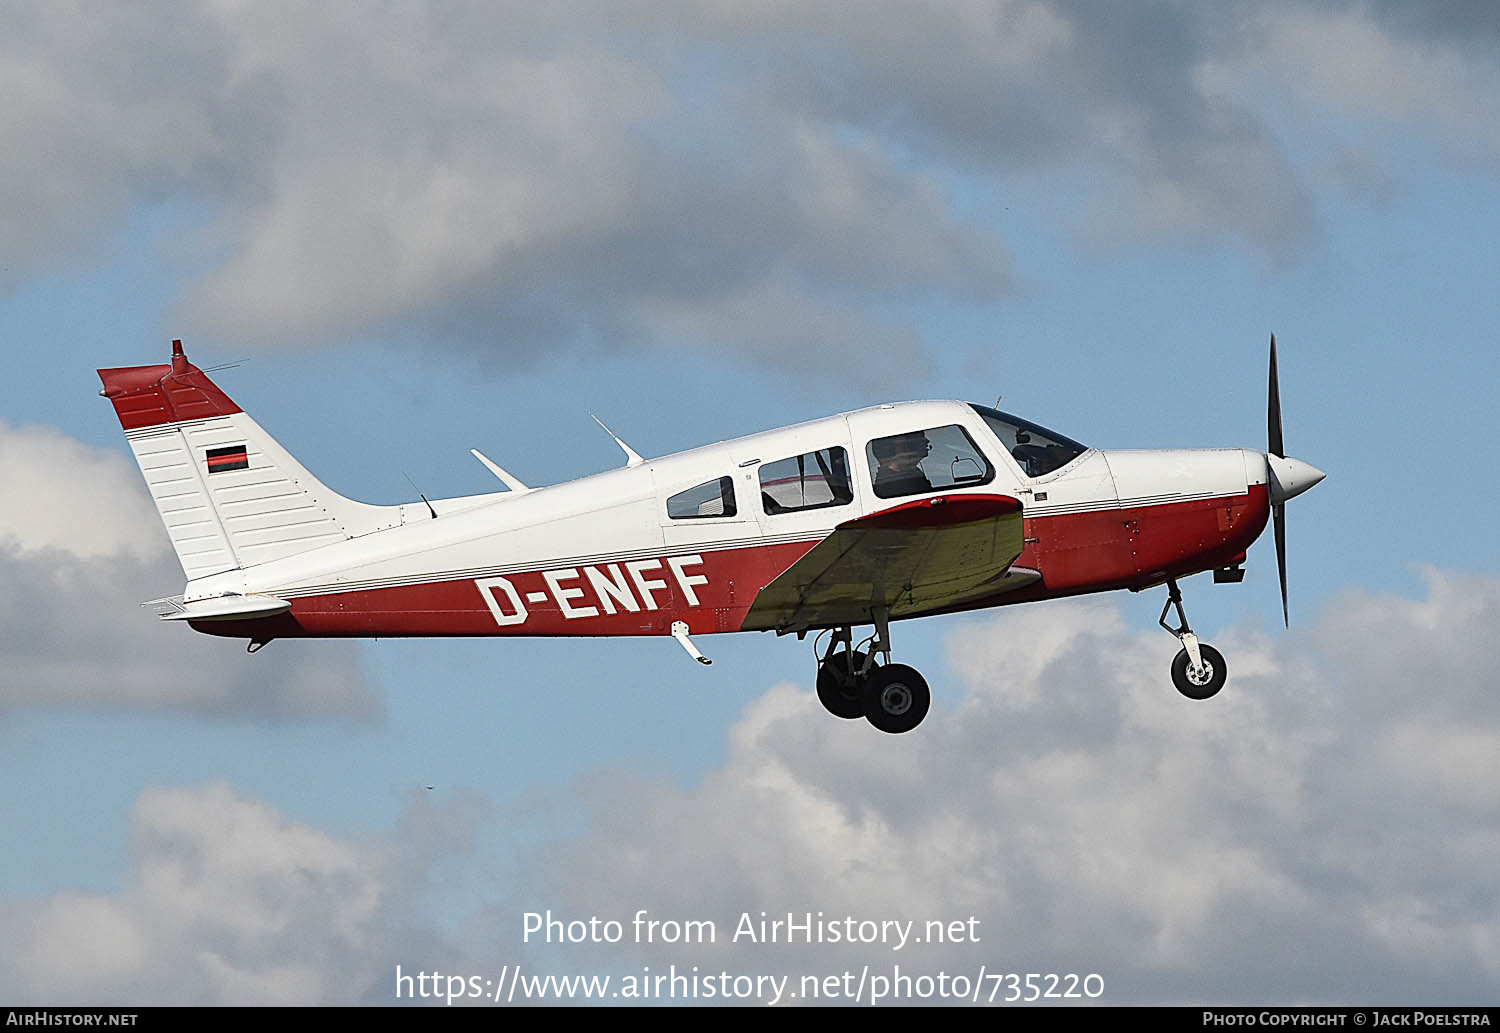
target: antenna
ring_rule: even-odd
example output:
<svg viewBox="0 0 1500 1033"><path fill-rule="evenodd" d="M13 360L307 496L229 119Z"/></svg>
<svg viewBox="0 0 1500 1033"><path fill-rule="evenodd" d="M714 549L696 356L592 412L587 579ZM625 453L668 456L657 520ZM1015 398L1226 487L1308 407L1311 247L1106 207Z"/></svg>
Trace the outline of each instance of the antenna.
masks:
<svg viewBox="0 0 1500 1033"><path fill-rule="evenodd" d="M643 458L613 433L607 425L595 414L590 411L590 416L594 419L627 455L626 467L633 467L645 462Z"/></svg>
<svg viewBox="0 0 1500 1033"><path fill-rule="evenodd" d="M532 489L489 459L476 449L471 449L471 454L490 470L490 472L506 485L510 492L514 494L521 494L531 491Z"/></svg>
<svg viewBox="0 0 1500 1033"><path fill-rule="evenodd" d="M433 519L436 519L438 515L431 503L427 498L420 490L413 480L403 470L403 475L408 481L419 496L426 505Z"/></svg>

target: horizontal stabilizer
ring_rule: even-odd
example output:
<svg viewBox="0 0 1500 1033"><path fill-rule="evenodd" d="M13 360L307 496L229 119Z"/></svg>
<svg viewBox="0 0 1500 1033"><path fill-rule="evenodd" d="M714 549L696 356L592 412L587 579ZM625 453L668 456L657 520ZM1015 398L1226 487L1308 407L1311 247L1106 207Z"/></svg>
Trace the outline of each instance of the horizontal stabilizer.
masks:
<svg viewBox="0 0 1500 1033"><path fill-rule="evenodd" d="M276 616L291 609L290 601L273 596L261 594L228 594L221 596L185 602L179 597L158 600L144 604L152 607L162 620L244 620Z"/></svg>

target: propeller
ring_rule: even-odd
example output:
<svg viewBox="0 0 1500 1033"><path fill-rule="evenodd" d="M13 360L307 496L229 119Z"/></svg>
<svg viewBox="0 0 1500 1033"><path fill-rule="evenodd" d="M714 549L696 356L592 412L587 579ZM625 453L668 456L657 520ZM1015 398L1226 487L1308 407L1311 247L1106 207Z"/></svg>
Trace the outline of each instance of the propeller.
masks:
<svg viewBox="0 0 1500 1033"><path fill-rule="evenodd" d="M1289 629L1289 617L1285 549L1285 502L1320 482L1325 476L1324 472L1300 460L1286 457L1284 446L1275 337L1271 334L1269 360L1267 454L1268 485L1271 502L1284 623Z"/></svg>
<svg viewBox="0 0 1500 1033"><path fill-rule="evenodd" d="M1268 454L1285 459L1275 340L1273 332L1270 341L1268 399ZM1274 536L1285 627L1289 629L1289 617L1285 551L1285 502L1273 505Z"/></svg>

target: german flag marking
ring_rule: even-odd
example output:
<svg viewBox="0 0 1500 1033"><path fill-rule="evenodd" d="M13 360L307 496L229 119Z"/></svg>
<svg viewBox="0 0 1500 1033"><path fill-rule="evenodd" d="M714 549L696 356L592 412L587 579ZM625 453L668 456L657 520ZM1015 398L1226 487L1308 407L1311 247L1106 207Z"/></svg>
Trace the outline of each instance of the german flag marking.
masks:
<svg viewBox="0 0 1500 1033"><path fill-rule="evenodd" d="M206 451L206 462L208 473L214 473L247 469L249 464L246 444L212 449Z"/></svg>

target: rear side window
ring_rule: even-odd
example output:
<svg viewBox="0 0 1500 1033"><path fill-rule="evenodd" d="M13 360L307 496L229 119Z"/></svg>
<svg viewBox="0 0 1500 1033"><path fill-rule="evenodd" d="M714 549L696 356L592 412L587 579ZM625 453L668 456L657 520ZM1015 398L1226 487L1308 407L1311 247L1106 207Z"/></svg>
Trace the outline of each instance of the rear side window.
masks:
<svg viewBox="0 0 1500 1033"><path fill-rule="evenodd" d="M853 494L847 450L836 446L760 465L759 474L762 504L768 515L844 505L852 502Z"/></svg>
<svg viewBox="0 0 1500 1033"><path fill-rule="evenodd" d="M737 515L732 478L726 476L702 484L670 496L667 501L667 516L672 519L692 519L712 517L724 517Z"/></svg>

